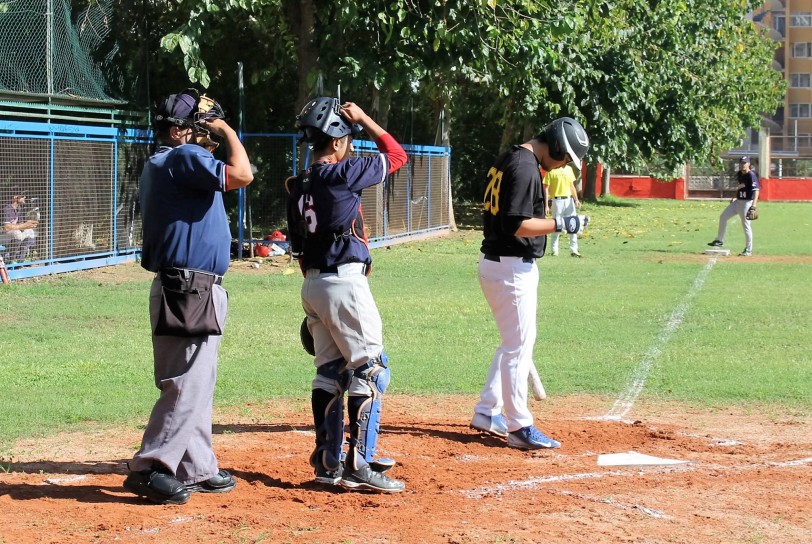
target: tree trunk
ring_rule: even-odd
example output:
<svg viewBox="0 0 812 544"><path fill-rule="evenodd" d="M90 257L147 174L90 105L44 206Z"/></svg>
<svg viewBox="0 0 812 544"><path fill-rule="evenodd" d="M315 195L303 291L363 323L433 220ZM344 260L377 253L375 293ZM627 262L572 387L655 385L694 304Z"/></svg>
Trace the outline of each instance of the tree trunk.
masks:
<svg viewBox="0 0 812 544"><path fill-rule="evenodd" d="M386 87L382 90L372 89L373 105L377 105L371 109L373 119L385 130L387 130L388 124L388 119L390 111L393 92L390 87Z"/></svg>
<svg viewBox="0 0 812 544"><path fill-rule="evenodd" d="M285 11L292 33L296 38L297 68L297 95L294 115L298 115L310 97L310 86L308 82L308 77L317 66L318 58L318 52L314 40L315 9L313 0L302 0L298 1L288 0L285 5Z"/></svg>
<svg viewBox="0 0 812 544"><path fill-rule="evenodd" d="M606 196L610 194L610 169L609 165L603 164L602 182L602 186L601 191L602 196Z"/></svg>
<svg viewBox="0 0 812 544"><path fill-rule="evenodd" d="M438 125L437 134L435 140L435 145L450 147L450 121L446 113L447 96L443 96L434 100L434 109L435 117L438 121ZM458 230L455 219L453 207L453 198L450 171L450 162L449 164L449 170L446 174L447 178L448 198L448 213L450 229L453 233Z"/></svg>
<svg viewBox="0 0 812 544"><path fill-rule="evenodd" d="M593 202L597 201L596 189L597 185L597 163L589 163L584 165L586 169L584 180L583 200Z"/></svg>

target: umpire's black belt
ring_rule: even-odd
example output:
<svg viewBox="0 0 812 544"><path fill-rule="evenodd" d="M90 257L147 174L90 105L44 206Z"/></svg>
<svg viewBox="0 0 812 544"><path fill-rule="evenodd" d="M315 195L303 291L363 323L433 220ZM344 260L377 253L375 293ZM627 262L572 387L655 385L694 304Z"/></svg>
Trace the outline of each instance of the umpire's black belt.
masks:
<svg viewBox="0 0 812 544"><path fill-rule="evenodd" d="M223 276L215 274L210 272L192 269L188 269L171 267L161 268L159 273L162 274L167 272L171 275L179 275L191 282L194 278L195 275L213 276L213 284L218 285L222 285Z"/></svg>
<svg viewBox="0 0 812 544"><path fill-rule="evenodd" d="M484 259L495 262L501 262L501 257L497 255L484 254ZM535 258L530 257L521 257L523 263L533 263ZM516 256L505 256L510 257L520 258L520 257Z"/></svg>

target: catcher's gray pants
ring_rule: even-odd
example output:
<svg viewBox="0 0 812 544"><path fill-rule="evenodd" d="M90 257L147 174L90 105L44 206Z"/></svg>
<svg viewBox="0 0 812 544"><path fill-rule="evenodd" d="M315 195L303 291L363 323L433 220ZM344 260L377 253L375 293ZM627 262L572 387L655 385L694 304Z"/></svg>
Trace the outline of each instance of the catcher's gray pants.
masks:
<svg viewBox="0 0 812 544"><path fill-rule="evenodd" d="M752 206L753 200L746 200L736 199L727 206L720 216L718 229L717 240L724 242L726 232L727 222L737 214L741 220L745 236L746 245L744 251L748 253L752 251L753 234L752 233L751 221L746 218L747 211Z"/></svg>
<svg viewBox="0 0 812 544"><path fill-rule="evenodd" d="M317 367L339 359L346 361L346 370L354 370L381 356L383 349L382 321L365 273L366 267L363 263L349 263L337 266L337 272L322 272L317 269L308 269L301 290L302 304L307 316L307 325L313 337L316 353L314 362ZM368 384L354 377L349 389L350 395L371 396L372 392ZM336 392L333 382L318 374L311 387Z"/></svg>
<svg viewBox="0 0 812 544"><path fill-rule="evenodd" d="M168 468L180 482L186 485L207 480L218 473L218 464L212 446L212 413L213 395L216 382L218 350L222 337L218 335L193 338L153 335L154 369L155 384L161 392L151 414L143 436L141 448L130 463L130 470L136 471L149 469L155 461ZM218 323L224 331L228 305L227 292L219 285L212 285ZM150 315L153 331L158 315L161 297L161 283L159 274L152 284L150 295Z"/></svg>

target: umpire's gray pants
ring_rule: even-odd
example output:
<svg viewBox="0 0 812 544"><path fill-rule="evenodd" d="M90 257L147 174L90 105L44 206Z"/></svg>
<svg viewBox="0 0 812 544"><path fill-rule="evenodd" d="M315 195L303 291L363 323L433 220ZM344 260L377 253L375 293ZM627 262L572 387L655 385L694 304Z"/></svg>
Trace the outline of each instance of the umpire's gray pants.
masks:
<svg viewBox="0 0 812 544"><path fill-rule="evenodd" d="M130 463L130 470L148 470L155 461L168 468L180 482L186 485L207 480L218 473L218 463L212 447L212 406L217 374L217 359L221 335L193 338L153 335L154 369L155 384L160 391L160 396L153 408L143 436L141 448ZM224 331L228 305L227 292L219 285L212 286L218 322ZM150 295L150 317L153 331L158 317L161 295L161 283L159 275L152 283Z"/></svg>

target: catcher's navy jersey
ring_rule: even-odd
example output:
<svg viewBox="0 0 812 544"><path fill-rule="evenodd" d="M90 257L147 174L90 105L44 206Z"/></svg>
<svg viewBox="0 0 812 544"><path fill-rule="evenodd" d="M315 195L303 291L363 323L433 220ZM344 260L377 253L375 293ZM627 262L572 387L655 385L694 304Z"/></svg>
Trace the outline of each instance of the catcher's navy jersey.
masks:
<svg viewBox="0 0 812 544"><path fill-rule="evenodd" d="M288 217L292 256L301 259L302 270L312 268L323 269L351 262L372 263L361 213L361 198L363 189L383 182L389 170L389 162L386 154L377 154L372 156L348 159L337 163L316 163L310 170L310 191L303 194L301 176L291 184L288 205ZM306 221L308 232L306 238L297 232L296 226L302 216Z"/></svg>
<svg viewBox="0 0 812 544"><path fill-rule="evenodd" d="M537 258L543 255L546 244L546 236L527 237L515 237L514 233L522 219L545 217L541 175L538 162L532 151L520 146L514 146L511 150L499 156L487 173L487 186L484 198L484 238L481 248L482 253L493 255Z"/></svg>
<svg viewBox="0 0 812 544"><path fill-rule="evenodd" d="M754 196L754 191L759 191L760 189L758 177L754 171L752 169L746 173L739 171L737 174L738 184L744 184L744 187L738 189L737 195L737 199L742 200L753 200Z"/></svg>

